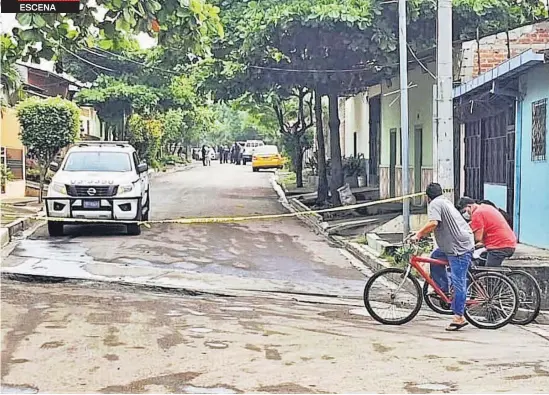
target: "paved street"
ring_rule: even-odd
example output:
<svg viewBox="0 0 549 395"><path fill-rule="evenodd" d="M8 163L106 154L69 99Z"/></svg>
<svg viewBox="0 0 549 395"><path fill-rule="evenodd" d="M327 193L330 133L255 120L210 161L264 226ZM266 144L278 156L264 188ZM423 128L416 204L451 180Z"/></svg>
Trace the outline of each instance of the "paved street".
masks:
<svg viewBox="0 0 549 395"><path fill-rule="evenodd" d="M350 265L349 258L291 217L277 220L223 224L184 225L172 224L153 225L139 236L125 236L123 227L70 227L66 237L49 239L43 227L27 240L22 240L2 263L4 273L40 274L74 279L66 282L2 280L2 391L20 392L185 393L228 393L251 392L292 393L354 392L411 393L438 392L545 392L549 386L549 338L546 331L534 325L522 328L510 325L498 331L484 331L469 327L457 334L443 331L447 320L424 311L412 322L402 327L383 327L367 316L361 302L365 278ZM210 216L232 216L285 213L270 183L271 172L252 173L250 167L214 164L209 168L199 167L175 173L158 175L152 182L153 219Z"/></svg>

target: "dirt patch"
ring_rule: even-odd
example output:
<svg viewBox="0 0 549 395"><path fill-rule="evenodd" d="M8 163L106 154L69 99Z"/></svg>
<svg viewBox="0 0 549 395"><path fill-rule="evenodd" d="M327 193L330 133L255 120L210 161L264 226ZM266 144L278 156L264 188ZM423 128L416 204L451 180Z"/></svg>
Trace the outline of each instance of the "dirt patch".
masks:
<svg viewBox="0 0 549 395"><path fill-rule="evenodd" d="M114 354L107 354L102 357L106 359L109 361L115 361L119 360L119 359L118 355Z"/></svg>
<svg viewBox="0 0 549 395"><path fill-rule="evenodd" d="M281 360L281 356L277 349L269 348L267 349L265 349L265 355L266 359L273 360Z"/></svg>
<svg viewBox="0 0 549 395"><path fill-rule="evenodd" d="M11 363L15 364L19 364L29 362L31 361L27 359L14 359L10 361L12 362Z"/></svg>
<svg viewBox="0 0 549 395"><path fill-rule="evenodd" d="M113 347L125 345L125 343L119 341L119 338L117 334L119 331L117 328L113 327L109 327L107 337L106 335L104 339L103 340L104 345Z"/></svg>
<svg viewBox="0 0 549 395"><path fill-rule="evenodd" d="M323 355L321 358L324 360L331 360L335 359L334 357L326 355Z"/></svg>
<svg viewBox="0 0 549 395"><path fill-rule="evenodd" d="M185 338L177 331L175 331L170 334L164 336L158 339L157 338L157 342L158 346L164 350L167 350L172 347L176 346L180 344L185 343Z"/></svg>
<svg viewBox="0 0 549 395"><path fill-rule="evenodd" d="M192 372L183 372L172 374L152 377L135 381L125 385L115 385L102 388L97 392L110 394L115 393L144 393L148 391L146 387L152 385L163 386L170 392L175 393L180 392L180 388L200 375L202 373Z"/></svg>
<svg viewBox="0 0 549 395"><path fill-rule="evenodd" d="M440 393L448 393L453 392L457 390L457 385L452 383L445 382L437 383L417 383L409 382L405 385L404 389L407 393L416 394Z"/></svg>
<svg viewBox="0 0 549 395"><path fill-rule="evenodd" d="M64 345L65 343L61 341L54 341L50 342L47 342L42 344L40 348L43 349L53 349L58 348Z"/></svg>
<svg viewBox="0 0 549 395"><path fill-rule="evenodd" d="M246 344L245 348L252 351L260 352L263 350L260 347L252 344Z"/></svg>
<svg viewBox="0 0 549 395"><path fill-rule="evenodd" d="M263 392L275 394L286 394L290 393L295 394L308 394L323 393L327 393L319 391L306 387L293 383L282 383L282 384L266 386L262 386L256 389L257 392Z"/></svg>
<svg viewBox="0 0 549 395"><path fill-rule="evenodd" d="M394 347L389 347L384 345L380 343L373 343L372 345L375 351L379 353L386 353L392 350L394 350Z"/></svg>
<svg viewBox="0 0 549 395"><path fill-rule="evenodd" d="M97 325L111 325L115 323L129 323L131 313L129 312L118 309L117 308L114 312L90 313L85 320L89 323Z"/></svg>

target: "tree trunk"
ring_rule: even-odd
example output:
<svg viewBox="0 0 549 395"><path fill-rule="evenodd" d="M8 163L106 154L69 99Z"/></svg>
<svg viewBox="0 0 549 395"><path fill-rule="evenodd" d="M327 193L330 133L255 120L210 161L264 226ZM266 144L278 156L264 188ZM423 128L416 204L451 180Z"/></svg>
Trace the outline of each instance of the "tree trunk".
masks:
<svg viewBox="0 0 549 395"><path fill-rule="evenodd" d="M303 150L300 143L299 138L294 138L294 169L296 176L296 188L303 188Z"/></svg>
<svg viewBox="0 0 549 395"><path fill-rule="evenodd" d="M316 129L317 151L317 155L318 173L319 179L317 191L317 205L321 206L325 205L328 199L328 195L329 187L327 178L326 157L326 153L324 135L322 116L322 96L315 90L315 123Z"/></svg>
<svg viewBox="0 0 549 395"><path fill-rule="evenodd" d="M45 180L49 165L49 161L48 163L47 161L45 165L43 162L41 164L39 160L39 190L38 199L39 203L43 203L43 192Z"/></svg>
<svg viewBox="0 0 549 395"><path fill-rule="evenodd" d="M334 93L330 93L328 96L329 100L329 116L330 138L332 172L330 187L332 198L332 202L334 206L340 206L341 203L337 189L343 186L344 180L341 152L340 139L340 121L339 116L338 95Z"/></svg>

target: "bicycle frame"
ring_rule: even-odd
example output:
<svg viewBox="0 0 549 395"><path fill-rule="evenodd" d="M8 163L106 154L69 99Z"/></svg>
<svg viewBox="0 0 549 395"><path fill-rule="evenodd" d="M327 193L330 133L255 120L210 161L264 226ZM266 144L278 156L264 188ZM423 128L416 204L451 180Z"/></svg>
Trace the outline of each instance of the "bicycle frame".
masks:
<svg viewBox="0 0 549 395"><path fill-rule="evenodd" d="M417 270L421 276L434 290L439 297L446 303L451 303L452 301L440 288L427 272L423 269L420 263L428 263L432 264L448 266L449 262L447 261L424 257L413 255L410 260L410 266Z"/></svg>

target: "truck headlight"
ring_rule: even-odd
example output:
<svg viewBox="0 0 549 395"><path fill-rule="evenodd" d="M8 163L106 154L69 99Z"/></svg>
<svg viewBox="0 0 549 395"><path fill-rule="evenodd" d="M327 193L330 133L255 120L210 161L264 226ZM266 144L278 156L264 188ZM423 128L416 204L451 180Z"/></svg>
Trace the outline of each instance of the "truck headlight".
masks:
<svg viewBox="0 0 549 395"><path fill-rule="evenodd" d="M128 185L123 185L119 186L118 191L118 195L131 192L133 189L133 185L131 184L126 184Z"/></svg>
<svg viewBox="0 0 549 395"><path fill-rule="evenodd" d="M55 192L65 195L67 195L66 185L59 183L53 182L51 185L51 189Z"/></svg>

